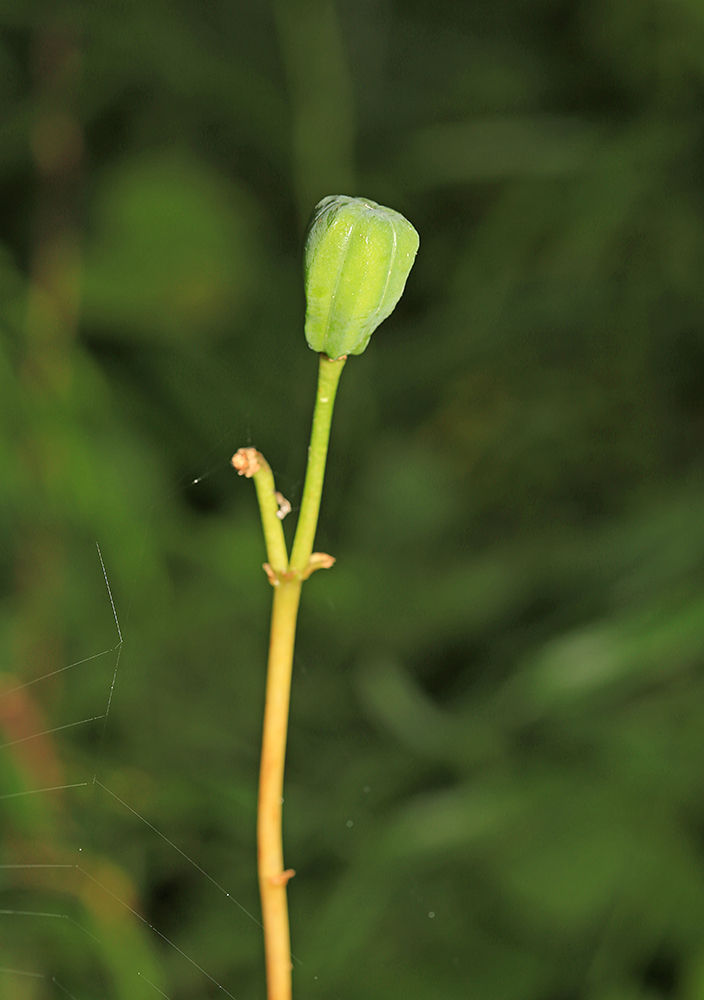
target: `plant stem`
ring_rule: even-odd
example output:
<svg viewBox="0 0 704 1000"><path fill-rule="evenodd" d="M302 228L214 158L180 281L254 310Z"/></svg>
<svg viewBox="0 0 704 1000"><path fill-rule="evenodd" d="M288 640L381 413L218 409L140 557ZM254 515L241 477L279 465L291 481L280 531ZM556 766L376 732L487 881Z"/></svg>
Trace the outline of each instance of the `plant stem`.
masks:
<svg viewBox="0 0 704 1000"><path fill-rule="evenodd" d="M257 832L259 881L265 944L267 991L268 1000L291 1000L291 970L290 939L286 892L286 884L292 873L283 873L282 821L283 783L290 691L296 624L302 581L297 579L282 581L275 587L272 613L259 786Z"/></svg>
<svg viewBox="0 0 704 1000"><path fill-rule="evenodd" d="M257 453L261 469L253 476L259 504L268 559L272 570L276 573L284 573L288 568L288 555L276 497L274 479L270 467L261 454Z"/></svg>
<svg viewBox="0 0 704 1000"><path fill-rule="evenodd" d="M318 384L306 475L301 507L289 568L289 572L302 573L305 569L312 553L319 512L333 409L340 376L346 361L346 356L334 361L321 353Z"/></svg>
<svg viewBox="0 0 704 1000"><path fill-rule="evenodd" d="M296 624L302 584L312 553L320 506L333 407L340 375L346 359L334 361L321 354L318 385L302 504L290 564L283 568L273 562L272 555L280 563L282 537L273 525L273 479L269 468L263 460L255 478L272 573L270 579L274 586L260 771L257 832L259 881L265 944L268 1000L291 1000L291 959L286 887L294 872L283 869L282 816L284 768Z"/></svg>

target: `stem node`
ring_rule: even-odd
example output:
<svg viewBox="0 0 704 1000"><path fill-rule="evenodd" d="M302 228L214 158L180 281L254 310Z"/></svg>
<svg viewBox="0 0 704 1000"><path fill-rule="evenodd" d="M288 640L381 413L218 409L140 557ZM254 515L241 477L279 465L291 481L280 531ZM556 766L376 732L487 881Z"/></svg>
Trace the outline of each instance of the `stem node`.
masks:
<svg viewBox="0 0 704 1000"><path fill-rule="evenodd" d="M291 878L295 876L295 870L291 869L287 869L279 874L270 877L270 882L276 886L287 885Z"/></svg>

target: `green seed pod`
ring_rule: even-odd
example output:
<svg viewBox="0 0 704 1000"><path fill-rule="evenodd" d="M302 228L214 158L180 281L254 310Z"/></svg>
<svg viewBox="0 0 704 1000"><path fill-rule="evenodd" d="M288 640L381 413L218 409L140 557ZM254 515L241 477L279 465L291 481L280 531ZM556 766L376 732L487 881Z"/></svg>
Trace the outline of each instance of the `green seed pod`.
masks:
<svg viewBox="0 0 704 1000"><path fill-rule="evenodd" d="M364 351L374 330L390 315L400 298L419 246L419 236L413 226L399 213L367 199L344 196L327 196L316 206L308 227L304 256L305 288L307 302L305 334L310 348L335 360L344 355L358 355Z"/></svg>

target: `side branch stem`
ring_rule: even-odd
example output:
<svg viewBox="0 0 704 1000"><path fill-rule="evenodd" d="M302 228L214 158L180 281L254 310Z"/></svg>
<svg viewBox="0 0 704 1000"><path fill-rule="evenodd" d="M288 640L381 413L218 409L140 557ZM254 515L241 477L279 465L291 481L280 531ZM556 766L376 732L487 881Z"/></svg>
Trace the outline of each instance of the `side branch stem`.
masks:
<svg viewBox="0 0 704 1000"><path fill-rule="evenodd" d="M273 474L268 464L261 454L257 453L260 464L260 470L253 476L258 499L267 553L270 566L275 573L284 573L288 567L288 555L281 520L278 515L278 511Z"/></svg>

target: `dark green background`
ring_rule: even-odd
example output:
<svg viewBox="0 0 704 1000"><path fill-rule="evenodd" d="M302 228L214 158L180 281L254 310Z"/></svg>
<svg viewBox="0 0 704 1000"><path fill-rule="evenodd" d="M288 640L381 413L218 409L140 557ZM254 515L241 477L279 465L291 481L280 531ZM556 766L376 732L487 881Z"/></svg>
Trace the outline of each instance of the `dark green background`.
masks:
<svg viewBox="0 0 704 1000"><path fill-rule="evenodd" d="M704 5L698 0L339 0L86 1L82 5L5 0L0 11L0 530L0 726L2 730L0 824L2 864L77 864L81 867L2 870L0 968L0 996L14 1000L154 1000L195 1000L226 995L122 905L126 902L239 1000L265 997L260 928L114 796L138 812L258 916L254 838L257 769L270 596L253 487L227 465L236 447L253 444L265 453L294 509L300 500L317 362L303 340L302 235L311 208L326 194L364 195L404 213L419 230L422 245L400 306L342 375L317 546L339 561L305 585L295 667L285 806L286 862L298 871L290 887L295 1000L623 1000L704 995L704 204ZM116 651L15 691L10 690L118 642L95 544L100 543L124 637L108 722L75 723L106 712ZM15 793L88 782L63 792Z"/></svg>

